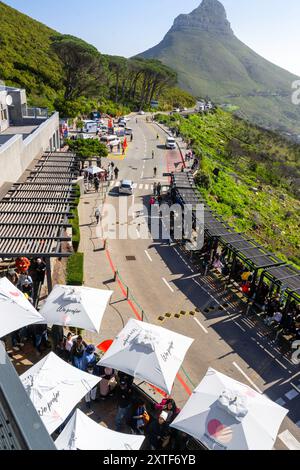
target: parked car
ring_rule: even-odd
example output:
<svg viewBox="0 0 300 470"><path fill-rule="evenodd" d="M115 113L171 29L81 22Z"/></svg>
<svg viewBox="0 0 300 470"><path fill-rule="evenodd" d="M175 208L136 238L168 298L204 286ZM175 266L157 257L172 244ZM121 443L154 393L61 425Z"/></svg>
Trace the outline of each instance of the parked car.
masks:
<svg viewBox="0 0 300 470"><path fill-rule="evenodd" d="M100 138L100 142L101 142L107 145L108 146L112 145L115 146L117 146L122 143L121 142L117 135L105 135Z"/></svg>
<svg viewBox="0 0 300 470"><path fill-rule="evenodd" d="M177 148L176 142L174 138L172 137L168 137L166 141L166 149L170 149L173 150Z"/></svg>
<svg viewBox="0 0 300 470"><path fill-rule="evenodd" d="M145 112L142 110L140 110L139 113L139 115L145 115Z"/></svg>
<svg viewBox="0 0 300 470"><path fill-rule="evenodd" d="M81 133L77 134L76 138L79 139L87 140L88 139L94 139L94 136L90 134L86 133Z"/></svg>
<svg viewBox="0 0 300 470"><path fill-rule="evenodd" d="M133 182L130 180L122 180L119 187L119 194L132 195L133 193Z"/></svg>

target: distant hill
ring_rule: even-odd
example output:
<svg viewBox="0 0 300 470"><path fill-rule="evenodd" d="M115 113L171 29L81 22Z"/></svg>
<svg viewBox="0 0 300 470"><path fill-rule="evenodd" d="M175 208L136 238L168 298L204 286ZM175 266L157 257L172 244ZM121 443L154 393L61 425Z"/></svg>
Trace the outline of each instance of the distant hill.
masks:
<svg viewBox="0 0 300 470"><path fill-rule="evenodd" d="M35 100L41 105L46 105L54 99L59 88L62 74L62 68L59 60L50 47L51 43L50 37L57 32L23 14L1 2L0 3L0 79L5 80L6 84L22 87L26 88L31 99Z"/></svg>
<svg viewBox="0 0 300 470"><path fill-rule="evenodd" d="M156 58L175 69L179 77L179 85L196 96L203 97L208 96L220 104L229 103L239 108L238 114L264 127L300 135L300 106L296 106L291 103L291 85L298 77L264 59L239 40L234 34L228 21L224 7L218 0L203 0L200 6L189 14L180 16L176 18L172 27L161 42L157 46L139 55L145 58Z"/></svg>

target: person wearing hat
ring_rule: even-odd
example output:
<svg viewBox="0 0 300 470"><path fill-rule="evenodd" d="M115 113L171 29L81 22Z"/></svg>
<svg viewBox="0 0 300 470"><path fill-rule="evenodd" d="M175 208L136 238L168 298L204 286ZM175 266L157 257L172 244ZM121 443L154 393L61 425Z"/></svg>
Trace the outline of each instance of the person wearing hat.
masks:
<svg viewBox="0 0 300 470"><path fill-rule="evenodd" d="M169 427L167 423L168 418L168 414L166 411L162 411L158 418L158 420L154 420L150 425L149 432L149 442L152 450L160 450L165 449L168 445L170 441L170 434Z"/></svg>

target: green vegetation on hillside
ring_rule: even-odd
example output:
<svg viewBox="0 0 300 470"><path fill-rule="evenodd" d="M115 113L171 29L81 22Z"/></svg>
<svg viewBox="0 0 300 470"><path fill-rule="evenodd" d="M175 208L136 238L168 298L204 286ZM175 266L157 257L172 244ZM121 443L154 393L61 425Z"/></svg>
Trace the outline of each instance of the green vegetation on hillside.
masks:
<svg viewBox="0 0 300 470"><path fill-rule="evenodd" d="M170 116L158 115L158 120L179 131L185 140L189 142L199 158L201 163L197 179L200 191L211 208L224 217L225 220L239 231L247 233L282 258L300 266L300 213L299 190L300 168L300 147L289 143L274 133L261 129L218 109L215 113L202 116L191 116L185 119L177 115ZM217 167L221 170L218 178L213 173Z"/></svg>
<svg viewBox="0 0 300 470"><path fill-rule="evenodd" d="M25 88L28 94L30 104L37 106L46 106L58 110L63 117L87 116L92 110L115 115L125 114L133 110L150 109L151 99L159 100L162 108L171 107L170 98L166 95L167 90L172 89L171 96L175 93L173 88L177 82L177 73L157 60L133 59L103 55L93 46L78 38L68 35L63 35L0 2L0 80L4 80L7 85ZM195 102L194 98L177 90L175 99L184 107L186 102Z"/></svg>
<svg viewBox="0 0 300 470"><path fill-rule="evenodd" d="M235 112L240 116L263 127L300 135L300 107L291 103L292 83L297 80L296 76L266 60L240 41L233 33L228 24L224 8L219 2L205 1L189 15L181 15L176 19L172 28L158 45L139 55L148 59L155 58L174 69L178 74L178 80L180 87L198 97L208 97L218 104L228 104L239 108Z"/></svg>

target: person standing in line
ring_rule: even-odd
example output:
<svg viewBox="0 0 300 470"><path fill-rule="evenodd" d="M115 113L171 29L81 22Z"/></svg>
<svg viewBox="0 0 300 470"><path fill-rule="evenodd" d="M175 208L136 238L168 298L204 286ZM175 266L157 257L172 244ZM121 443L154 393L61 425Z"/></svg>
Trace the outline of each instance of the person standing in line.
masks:
<svg viewBox="0 0 300 470"><path fill-rule="evenodd" d="M64 345L65 353L65 357L67 362L71 362L71 351L74 344L73 337L72 333L70 332L69 332L65 341Z"/></svg>
<svg viewBox="0 0 300 470"><path fill-rule="evenodd" d="M157 183L155 182L153 186L153 194L155 198L157 195Z"/></svg>
<svg viewBox="0 0 300 470"><path fill-rule="evenodd" d="M161 192L162 188L160 181L157 185L157 195L160 196L161 196Z"/></svg>
<svg viewBox="0 0 300 470"><path fill-rule="evenodd" d="M154 170L154 177L158 176L157 175L157 168L155 165L153 172Z"/></svg>
<svg viewBox="0 0 300 470"><path fill-rule="evenodd" d="M76 341L73 345L71 352L72 362L73 366L77 368L77 369L84 370L83 358L85 350L85 347L83 343L83 338L79 334Z"/></svg>
<svg viewBox="0 0 300 470"><path fill-rule="evenodd" d="M94 180L94 184L96 192L98 193L99 191L100 182L98 177L97 176Z"/></svg>
<svg viewBox="0 0 300 470"><path fill-rule="evenodd" d="M99 225L101 214L100 209L98 208L96 208L95 212L96 224Z"/></svg>
<svg viewBox="0 0 300 470"><path fill-rule="evenodd" d="M118 409L117 414L115 420L116 431L120 433L122 422L128 420L132 405L132 396L133 394L131 386L125 379L120 381L119 388L117 392Z"/></svg>
<svg viewBox="0 0 300 470"><path fill-rule="evenodd" d="M152 151L152 159L154 159L155 154L153 149Z"/></svg>
<svg viewBox="0 0 300 470"><path fill-rule="evenodd" d="M116 181L118 179L119 171L120 170L116 167L114 171Z"/></svg>

